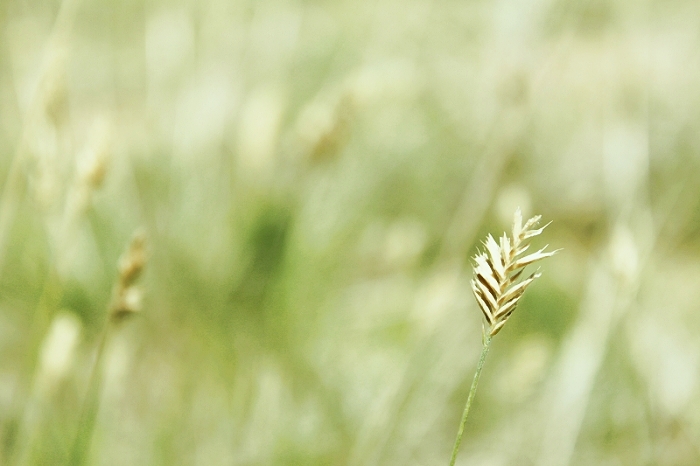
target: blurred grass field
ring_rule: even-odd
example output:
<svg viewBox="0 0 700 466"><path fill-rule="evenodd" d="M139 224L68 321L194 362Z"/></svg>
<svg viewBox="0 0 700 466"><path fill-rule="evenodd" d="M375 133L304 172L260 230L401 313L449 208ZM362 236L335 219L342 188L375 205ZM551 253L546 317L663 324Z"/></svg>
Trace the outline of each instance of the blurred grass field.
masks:
<svg viewBox="0 0 700 466"><path fill-rule="evenodd" d="M0 12L0 465L68 465L120 257L136 230L147 234L149 259L141 284L141 312L120 324L109 340L98 378L103 382L86 465L446 465L481 345L481 314L470 291L471 258L484 235L508 230L516 206L554 222L535 243L565 250L542 265L543 277L530 287L509 325L494 340L456 464L485 466L698 465L700 456L700 4L692 0L410 1L176 0L166 1L2 0Z"/></svg>

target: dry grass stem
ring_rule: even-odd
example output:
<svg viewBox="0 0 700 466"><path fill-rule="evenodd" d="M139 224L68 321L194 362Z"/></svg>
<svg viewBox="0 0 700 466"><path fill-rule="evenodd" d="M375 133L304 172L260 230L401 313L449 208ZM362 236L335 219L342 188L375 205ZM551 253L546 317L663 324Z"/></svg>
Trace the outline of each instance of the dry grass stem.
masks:
<svg viewBox="0 0 700 466"><path fill-rule="evenodd" d="M98 344L94 361L90 373L88 385L78 426L78 431L70 455L69 465L80 465L84 464L90 445L99 406L99 398L102 383L100 374L102 369L105 350L108 338L119 322L140 311L141 297L142 293L136 284L147 262L146 237L143 232L137 232L133 237L127 249L119 260L118 267L119 273L108 309L108 318L105 322Z"/></svg>
<svg viewBox="0 0 700 466"><path fill-rule="evenodd" d="M529 240L542 232L547 225L536 229L541 216L532 217L523 226L521 210L517 209L514 218L511 238L504 232L498 243L490 233L484 243L485 251L478 253L474 258L474 277L471 282L473 291L480 308L484 315L488 328L484 328L484 335L493 336L499 332L514 311L527 286L540 276L540 272L534 272L526 278L519 281L525 267L542 259L556 254L559 250L545 252L546 246L535 252L527 255L523 255L529 247Z"/></svg>
<svg viewBox="0 0 700 466"><path fill-rule="evenodd" d="M523 226L521 210L518 208L515 212L511 238L505 232L497 243L490 233L484 243L485 251L478 253L474 258L474 277L471 282L475 297L484 315L488 328L484 325L482 350L463 413L451 457L450 466L455 465L466 423L475 394L486 357L489 351L492 337L498 333L515 309L527 286L540 276L539 272L535 272L523 280L519 280L525 268L529 265L542 259L556 254L559 250L545 252L546 247L528 255L523 255L529 247L529 240L543 231L547 225L536 229L541 216L532 217Z"/></svg>

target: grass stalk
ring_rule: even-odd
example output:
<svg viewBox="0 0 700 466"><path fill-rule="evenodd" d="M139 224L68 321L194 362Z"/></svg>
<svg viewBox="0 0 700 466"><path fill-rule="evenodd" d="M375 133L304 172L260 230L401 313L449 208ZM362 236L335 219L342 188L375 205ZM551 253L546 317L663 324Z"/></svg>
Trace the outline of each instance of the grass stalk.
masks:
<svg viewBox="0 0 700 466"><path fill-rule="evenodd" d="M88 386L79 420L78 430L71 449L68 465L73 466L78 466L83 464L85 456L88 451L97 414L99 405L98 401L101 385L102 364L106 345L112 325L110 318L100 336L94 361L90 372Z"/></svg>
<svg viewBox="0 0 700 466"><path fill-rule="evenodd" d="M471 405L477 389L478 383L486 357L489 351L492 338L491 335L486 334L483 340L483 344L481 353L474 376L466 404L462 416L459 428L453 449L450 462L450 466L454 466L466 424Z"/></svg>
<svg viewBox="0 0 700 466"><path fill-rule="evenodd" d="M140 311L141 292L136 283L143 270L146 262L145 237L142 232L136 232L129 246L120 259L118 266L119 274L107 312L107 318L100 336L94 361L90 371L88 386L80 415L77 433L72 446L68 462L68 466L78 466L82 465L89 450L99 407L99 399L102 383L102 369L105 350L109 337L121 322Z"/></svg>
<svg viewBox="0 0 700 466"><path fill-rule="evenodd" d="M476 391L483 366L490 347L492 337L500 331L515 310L526 288L541 275L538 271L525 278L521 278L525 268L529 265L556 254L559 250L546 252L546 247L524 256L530 245L529 240L533 237L538 236L546 227L537 228L541 216L532 217L523 224L522 214L519 208L515 212L511 238L506 232L497 240L489 234L483 244L485 249L474 256L474 277L471 282L474 295L485 320L483 328L483 347L463 414L449 465L454 466L468 416Z"/></svg>

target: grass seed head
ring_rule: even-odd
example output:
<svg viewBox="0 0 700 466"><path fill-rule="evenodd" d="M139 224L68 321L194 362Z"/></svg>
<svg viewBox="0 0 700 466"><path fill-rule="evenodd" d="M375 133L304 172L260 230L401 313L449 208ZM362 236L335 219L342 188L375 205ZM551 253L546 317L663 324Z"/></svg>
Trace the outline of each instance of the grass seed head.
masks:
<svg viewBox="0 0 700 466"><path fill-rule="evenodd" d="M141 274L147 262L146 238L144 233L140 231L134 235L128 248L120 259L118 264L119 276L114 289L112 302L110 311L111 317L114 321L119 321L140 311L143 294L142 289L135 284Z"/></svg>
<svg viewBox="0 0 700 466"><path fill-rule="evenodd" d="M521 211L518 207L515 213L511 239L505 232L498 242L489 234L483 244L485 249L474 256L474 277L471 282L474 295L486 321L484 332L491 336L499 332L514 311L527 286L540 276L539 272L534 272L526 278L520 279L525 267L542 259L556 254L559 250L546 252L546 247L524 256L531 238L540 234L548 224L536 229L541 216L533 217L523 224Z"/></svg>
<svg viewBox="0 0 700 466"><path fill-rule="evenodd" d="M119 281L123 288L127 288L135 282L142 272L147 260L146 247L146 240L144 232L137 232L134 236L126 252L120 258L118 267L119 271Z"/></svg>

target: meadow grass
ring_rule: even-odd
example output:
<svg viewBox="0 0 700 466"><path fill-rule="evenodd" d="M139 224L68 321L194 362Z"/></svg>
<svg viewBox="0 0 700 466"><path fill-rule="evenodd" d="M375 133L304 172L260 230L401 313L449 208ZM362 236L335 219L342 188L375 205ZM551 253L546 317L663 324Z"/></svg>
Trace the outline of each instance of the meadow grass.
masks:
<svg viewBox="0 0 700 466"><path fill-rule="evenodd" d="M466 400L473 400L455 464L511 465L620 464L696 465L700 460L698 297L698 129L697 4L693 2L468 3L388 0L351 2L181 0L144 2L7 0L0 9L0 405L0 464L415 465L444 464ZM471 255L481 238L511 221L516 205L552 220L546 238L567 251L546 262L546 272L519 300L516 314L478 284L506 278L477 264L477 301L473 300ZM148 239L148 265L135 288L122 250L139 227ZM469 389L477 356L471 349L481 335L477 307L486 321L486 341L498 332L476 399ZM104 331L140 307L139 315L103 339ZM506 245L486 240L486 260Z"/></svg>

